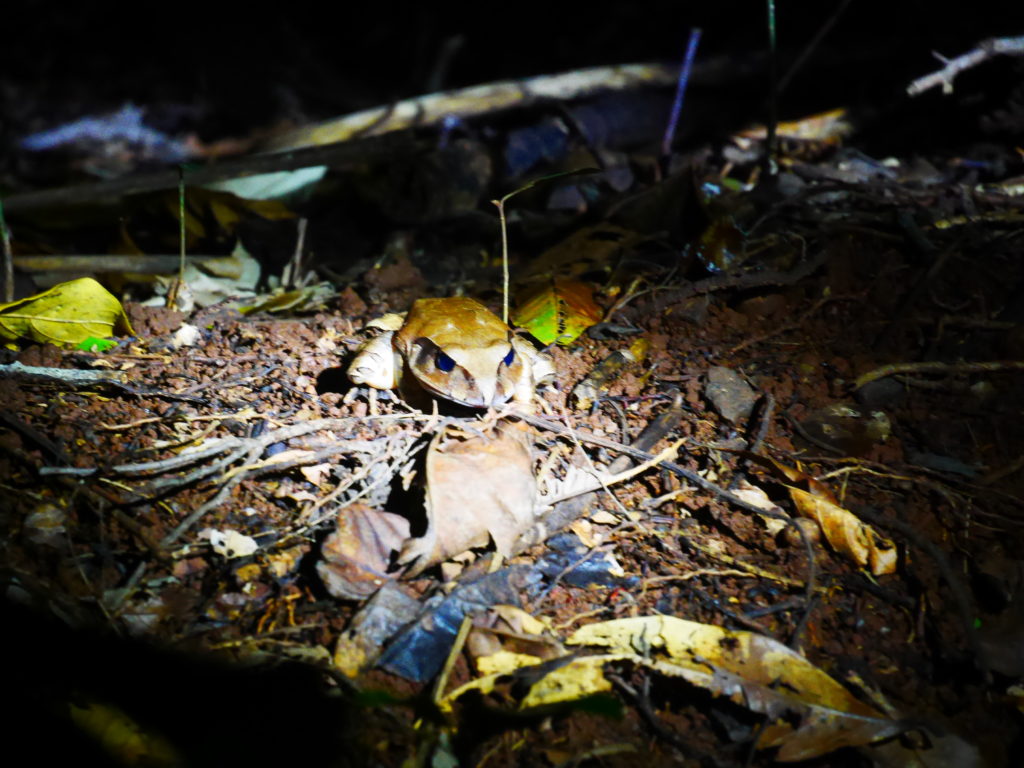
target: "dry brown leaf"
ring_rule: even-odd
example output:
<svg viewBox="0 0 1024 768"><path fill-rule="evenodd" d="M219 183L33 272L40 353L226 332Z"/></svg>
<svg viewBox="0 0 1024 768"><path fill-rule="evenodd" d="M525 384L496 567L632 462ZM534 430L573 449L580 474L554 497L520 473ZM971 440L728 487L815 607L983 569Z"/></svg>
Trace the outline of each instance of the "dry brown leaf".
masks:
<svg viewBox="0 0 1024 768"><path fill-rule="evenodd" d="M183 280L189 291L192 300L197 306L206 307L227 300L231 300L254 296L261 272L261 264L247 252L242 242L238 241L230 255L205 260L200 264L196 262L188 262L185 267ZM177 279L157 275L155 289L158 295L166 294L171 282Z"/></svg>
<svg viewBox="0 0 1024 768"><path fill-rule="evenodd" d="M301 126L275 138L262 148L267 152L328 144L400 130L429 127L452 115L458 115L465 120L483 114L556 98L567 101L611 89L670 83L675 81L677 68L647 64L620 64L511 81L501 81L421 96L372 108L316 124Z"/></svg>
<svg viewBox="0 0 1024 768"><path fill-rule="evenodd" d="M323 560L317 563L317 570L329 593L342 599L363 599L377 591L382 584L397 575L388 573L392 554L398 551L409 535L409 522L404 517L358 504L354 504L339 512L335 530L325 540L322 548Z"/></svg>
<svg viewBox="0 0 1024 768"><path fill-rule="evenodd" d="M873 527L861 521L851 512L842 507L830 489L823 483L797 468L787 466L772 459L751 454L743 454L793 483L799 483L804 489L786 485L798 513L802 516L817 522L831 547L856 562L859 566L869 568L873 575L882 575L895 572L898 556L895 544L875 531Z"/></svg>
<svg viewBox="0 0 1024 768"><path fill-rule="evenodd" d="M852 513L830 500L791 486L787 489L801 516L817 521L830 545L839 553L845 555L862 567L868 567L873 575L882 575L894 572L897 564L897 549L892 541L880 535L869 525L862 522Z"/></svg>
<svg viewBox="0 0 1024 768"><path fill-rule="evenodd" d="M798 467L791 467L771 458L744 454L745 457L753 458L777 475L789 480L791 483L803 485L816 496L827 499L834 504L838 504L838 501L828 486L821 482Z"/></svg>
<svg viewBox="0 0 1024 768"><path fill-rule="evenodd" d="M837 108L802 118L798 120L778 123L776 127L776 135L781 138L822 142L830 145L838 143L854 129L847 119L847 109ZM763 125L739 131L733 138L761 140L765 139L767 131Z"/></svg>
<svg viewBox="0 0 1024 768"><path fill-rule="evenodd" d="M533 523L537 491L529 448L525 436L513 428L497 428L489 435L469 434L450 428L442 432L433 440L426 457L427 492L426 497L427 530L422 537L407 542L399 559L402 564L415 563L409 574L415 575L427 567L474 547L485 546L492 538L498 552L508 557L515 542Z"/></svg>
<svg viewBox="0 0 1024 768"><path fill-rule="evenodd" d="M741 479L739 486L730 490L732 494L751 505L775 514L785 514L783 510L770 499L768 495L763 489ZM782 519L762 515L761 518L765 525L769 536L774 537L787 527L787 523Z"/></svg>

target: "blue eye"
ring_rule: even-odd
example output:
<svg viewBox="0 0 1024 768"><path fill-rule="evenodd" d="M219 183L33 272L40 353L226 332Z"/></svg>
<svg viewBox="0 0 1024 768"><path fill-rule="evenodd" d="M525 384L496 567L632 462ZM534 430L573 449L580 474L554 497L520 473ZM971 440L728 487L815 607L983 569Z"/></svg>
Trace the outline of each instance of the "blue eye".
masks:
<svg viewBox="0 0 1024 768"><path fill-rule="evenodd" d="M441 371L445 373L451 372L455 366L455 360L440 350L436 353L435 363L436 367Z"/></svg>
<svg viewBox="0 0 1024 768"><path fill-rule="evenodd" d="M514 360L515 356L514 349L510 349L508 353L503 359L502 363L506 366L510 366Z"/></svg>

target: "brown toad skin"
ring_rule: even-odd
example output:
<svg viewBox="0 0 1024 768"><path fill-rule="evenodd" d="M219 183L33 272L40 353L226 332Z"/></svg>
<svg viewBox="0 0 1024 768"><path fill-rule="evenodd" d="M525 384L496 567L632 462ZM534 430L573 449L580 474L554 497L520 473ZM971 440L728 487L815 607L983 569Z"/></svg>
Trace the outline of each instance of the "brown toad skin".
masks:
<svg viewBox="0 0 1024 768"><path fill-rule="evenodd" d="M512 399L521 407L529 408L535 386L553 375L550 360L513 332L505 323L478 301L464 297L420 299L414 303L398 330L378 337L367 344L349 368L349 376L356 383L387 389L405 384L406 370L424 390L433 395L464 405L481 408L500 405Z"/></svg>

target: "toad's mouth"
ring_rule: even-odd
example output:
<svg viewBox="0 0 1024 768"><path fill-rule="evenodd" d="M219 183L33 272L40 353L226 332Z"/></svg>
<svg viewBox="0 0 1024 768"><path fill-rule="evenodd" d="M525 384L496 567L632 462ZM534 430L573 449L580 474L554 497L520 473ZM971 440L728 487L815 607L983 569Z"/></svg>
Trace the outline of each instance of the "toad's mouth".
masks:
<svg viewBox="0 0 1024 768"><path fill-rule="evenodd" d="M479 408L485 408L505 404L510 398L510 393L506 392L495 383L490 386L482 385L460 369L456 368L447 374L444 382L440 384L425 377L416 377L419 384L430 394L458 404Z"/></svg>

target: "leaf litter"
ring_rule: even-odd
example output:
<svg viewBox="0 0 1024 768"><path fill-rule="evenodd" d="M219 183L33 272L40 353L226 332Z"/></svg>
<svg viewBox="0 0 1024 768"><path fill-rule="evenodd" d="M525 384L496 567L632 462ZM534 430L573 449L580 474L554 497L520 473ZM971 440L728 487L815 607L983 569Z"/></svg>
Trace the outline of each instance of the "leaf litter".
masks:
<svg viewBox="0 0 1024 768"><path fill-rule="evenodd" d="M792 189L759 209L747 194L721 191L696 203L688 189L729 173L741 154L696 154L666 180L639 182L633 196L570 178L581 199L599 199L605 230L578 224L562 247L519 273L545 288L522 321L554 346L559 387L542 392L541 413L531 418L413 410L394 398L356 391L340 375L367 319L403 309L426 290L452 291L437 275L458 263L466 291L494 297L494 259L450 261L461 245L431 219L403 222L384 261L357 260L342 292L337 263L324 266L335 292L281 293L236 307L213 291L188 320L199 332L185 345L174 344L175 312L129 304L139 335L104 354L26 345L17 363L45 369L104 367L128 376L131 390L23 378L5 359L3 445L7 585L38 599L51 595L83 616L96 611L133 636L202 648L237 660L318 659L342 690L385 694L369 711L365 745L388 734L411 751L431 738L404 698L439 673L453 687L441 699L437 750L453 735L466 759L545 761L557 744L572 756L605 744L609 764L681 764L694 755L740 763L751 745L765 752L754 761L811 759L882 739L923 755L984 752L1001 765L1013 735L1012 687L991 680L992 660L1021 641L1008 616L1020 614L1022 580L986 567L991 552L1011 559L1020 548L1022 477L1011 447L1020 442L1019 369L991 363L1020 356L1015 322L1000 325L977 297L1010 307L1019 276L1003 215L1020 205L1008 191L974 190L969 231L955 218L966 204L945 184L902 183L900 173L854 177L832 135L819 154L788 157L782 178ZM892 432L859 435L855 446L798 427L851 397L888 418ZM708 385L726 371L741 376L754 397L725 419ZM521 248L560 241L540 215L516 231ZM603 362L635 345L611 321L642 332L642 352L588 380ZM539 569L547 538L571 526L557 571ZM648 446L640 433L670 410L676 415ZM921 239L945 257L927 263L907 253ZM544 212L543 184L515 205ZM981 468L987 480L934 468L955 463ZM611 332L589 335L597 306ZM616 710L594 704L612 694L625 706ZM471 245L491 249L465 222ZM924 455L950 459L946 465L914 461ZM477 730L483 712L501 725ZM978 643L977 626L1000 626ZM541 730L517 718L549 718ZM394 192L362 189L366 201ZM586 398L568 396L588 379ZM603 251L578 245L597 236ZM512 620L518 609L540 623Z"/></svg>

